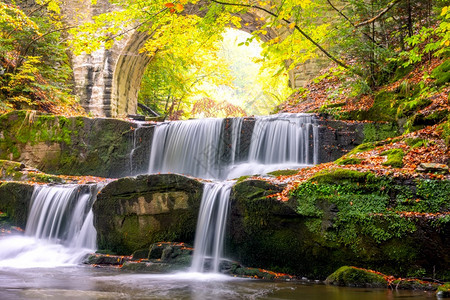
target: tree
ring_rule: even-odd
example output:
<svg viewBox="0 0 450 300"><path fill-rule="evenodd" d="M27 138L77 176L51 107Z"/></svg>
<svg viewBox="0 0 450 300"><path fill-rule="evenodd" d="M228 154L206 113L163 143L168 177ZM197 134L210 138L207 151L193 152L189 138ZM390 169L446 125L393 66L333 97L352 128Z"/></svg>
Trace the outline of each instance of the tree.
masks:
<svg viewBox="0 0 450 300"><path fill-rule="evenodd" d="M65 52L65 46L61 41L60 35L63 28L58 18L59 8L57 1L37 1L37 5L26 12L16 5L1 1L0 7L0 109L23 108L36 108L47 109L55 103L69 102L73 105L74 97L70 95L71 76L72 71L68 63L68 58Z"/></svg>
<svg viewBox="0 0 450 300"><path fill-rule="evenodd" d="M401 50L409 50L411 44L407 41L425 25L434 22L433 7L442 7L442 1L422 0L347 0L342 3L332 0L287 0L279 1L263 0L258 2L247 0L206 0L201 3L202 10L195 16L191 15L191 9L197 1L184 0L176 1L134 1L122 0L117 2L125 9L96 17L94 23L85 25L78 29L77 50L102 45L110 47L115 39L120 39L123 28L143 30L151 37L142 51L155 58L152 62L161 64L162 60L183 65L185 74L189 73L192 67L199 63L200 49L207 49L213 41L217 41L225 27L234 26L238 28L242 25L238 16L251 12L264 24L255 29L248 41L259 40L268 34L269 29L277 31L280 35L263 40L263 59L266 68L278 68L273 76L278 76L321 53L335 63L348 71L348 76L363 83L361 86L374 87L383 83L396 69L398 65L395 60ZM180 96L165 95L174 104L168 107L178 107ZM193 80L182 81L185 87L190 87ZM186 93L194 92L185 88ZM94 38L96 42L88 42ZM169 48L172 54L168 54Z"/></svg>

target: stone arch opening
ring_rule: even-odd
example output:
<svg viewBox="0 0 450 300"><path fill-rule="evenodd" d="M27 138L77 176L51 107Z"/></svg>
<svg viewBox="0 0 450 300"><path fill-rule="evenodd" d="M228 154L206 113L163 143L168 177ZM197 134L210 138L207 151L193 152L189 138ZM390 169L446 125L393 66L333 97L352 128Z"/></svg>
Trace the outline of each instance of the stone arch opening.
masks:
<svg viewBox="0 0 450 300"><path fill-rule="evenodd" d="M137 109L137 102L141 81L146 68L151 61L151 57L138 52L144 45L148 37L145 33L135 31L126 38L121 41L121 45L115 45L116 51L120 49L117 56L116 62L113 66L112 74L111 95L110 101L104 101L106 116L117 117L122 117L131 114L135 114ZM263 25L263 21L259 21L260 17L253 13L247 13L244 15L240 15L242 27L238 29L250 33L258 29ZM261 41L267 41L279 35L274 31L269 29L267 34L261 37Z"/></svg>

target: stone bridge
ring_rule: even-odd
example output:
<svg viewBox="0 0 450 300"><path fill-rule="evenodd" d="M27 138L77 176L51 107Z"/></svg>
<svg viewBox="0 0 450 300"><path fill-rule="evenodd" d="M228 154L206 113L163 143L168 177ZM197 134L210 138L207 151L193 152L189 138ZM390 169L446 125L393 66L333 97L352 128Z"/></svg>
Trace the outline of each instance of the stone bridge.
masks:
<svg viewBox="0 0 450 300"><path fill-rule="evenodd" d="M136 113L137 105L137 97L142 77L147 66L152 58L139 52L148 37L145 33L134 30L127 32L124 38L116 42L111 49L101 49L92 53L72 57L72 64L74 72L75 92L84 108L93 116L104 117L120 117ZM85 0L65 0L62 8L66 22L70 25L76 25L81 22L91 21L94 16L120 9L106 0L99 0L94 4ZM328 63L323 59L310 61L290 72L290 84L294 89L303 85L306 80L315 77L321 66ZM251 33L262 25L259 15L250 12L240 16L243 20L241 30ZM185 9L186 13L200 15L205 12L199 9L202 4L197 4ZM271 39L286 32L270 32L261 39ZM83 20L76 19L81 13L83 16Z"/></svg>

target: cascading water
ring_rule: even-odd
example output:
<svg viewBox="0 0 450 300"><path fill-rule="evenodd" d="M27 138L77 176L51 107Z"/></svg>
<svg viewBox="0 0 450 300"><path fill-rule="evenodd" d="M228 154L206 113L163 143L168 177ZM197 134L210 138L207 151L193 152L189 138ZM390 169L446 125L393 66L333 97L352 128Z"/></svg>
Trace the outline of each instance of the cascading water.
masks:
<svg viewBox="0 0 450 300"><path fill-rule="evenodd" d="M174 172L204 178L220 178L219 159L219 150L221 146L221 136L223 124L223 119L205 119L201 120L182 121L163 123L156 127L153 138L150 159L149 173L160 173Z"/></svg>
<svg viewBox="0 0 450 300"><path fill-rule="evenodd" d="M154 131L150 156L149 173L160 173L174 172L203 178L216 180L236 178L244 175L263 174L274 170L290 168L297 168L318 163L318 126L312 116L305 114L280 114L276 115L256 118L247 156L241 154L242 138L243 118L231 119L231 129L227 137L226 128L230 119L211 119L168 122L157 125ZM222 257L222 249L229 199L232 183L228 182L205 183L197 225L194 255L191 270L197 272L218 272L220 261Z"/></svg>
<svg viewBox="0 0 450 300"><path fill-rule="evenodd" d="M283 114L279 115L260 117L256 120L249 152L249 162L255 162L265 164L278 164L280 163L298 165L296 164L312 164L317 162L316 142L317 134L317 127L310 115L297 114L293 115L289 114ZM313 143L313 151L309 151Z"/></svg>
<svg viewBox="0 0 450 300"><path fill-rule="evenodd" d="M129 158L130 170L130 174L134 174L134 170L133 165L134 161L133 160L134 154L137 148L137 135L140 128L142 128L142 122L136 122L136 125L137 127L133 129L132 145L132 149L130 152Z"/></svg>
<svg viewBox="0 0 450 300"><path fill-rule="evenodd" d="M229 182L221 182L219 183L206 183L203 192L199 214L197 222L196 235L194 245L194 252L191 270L195 272L203 272L207 270L215 273L219 272L219 266L222 256L223 242L225 233L225 229L228 212L229 198L232 184Z"/></svg>
<svg viewBox="0 0 450 300"><path fill-rule="evenodd" d="M173 172L208 179L231 179L246 175L265 173L278 169L289 168L295 168L318 163L318 126L312 116L307 114L280 114L271 116L255 117L255 124L251 139L247 157L240 156L242 140L241 134L243 118L231 119L231 131L230 138L226 139L225 126L225 119L209 119L168 122L157 125L153 136L150 156L149 173L162 173ZM228 159L226 154L229 150Z"/></svg>
<svg viewBox="0 0 450 300"><path fill-rule="evenodd" d="M8 266L17 268L24 267L51 267L78 263L88 253L96 249L96 231L93 225L93 214L91 209L99 188L95 185L62 185L60 186L36 186L31 199L29 214L24 236L13 236L0 240L0 266Z"/></svg>

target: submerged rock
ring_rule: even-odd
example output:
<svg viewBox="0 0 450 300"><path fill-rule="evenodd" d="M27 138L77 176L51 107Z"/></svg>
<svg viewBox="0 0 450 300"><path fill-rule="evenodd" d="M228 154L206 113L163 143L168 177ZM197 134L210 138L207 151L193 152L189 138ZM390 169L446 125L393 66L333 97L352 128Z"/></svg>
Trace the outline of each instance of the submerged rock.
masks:
<svg viewBox="0 0 450 300"><path fill-rule="evenodd" d="M326 278L325 283L327 284L354 287L364 287L379 288L388 286L388 282L384 279L383 275L378 274L374 272L368 270L356 268L355 267L343 266Z"/></svg>

